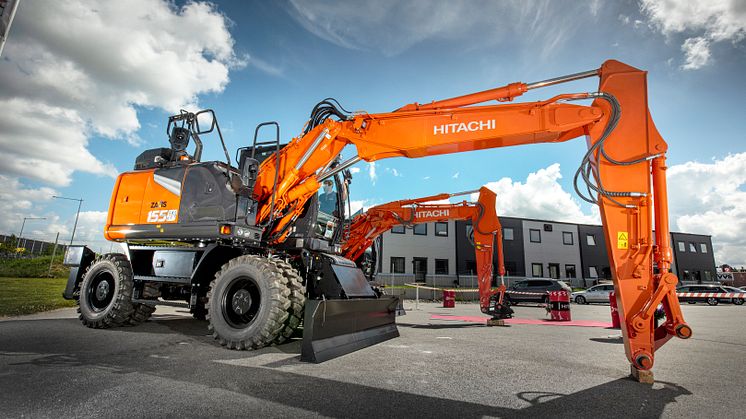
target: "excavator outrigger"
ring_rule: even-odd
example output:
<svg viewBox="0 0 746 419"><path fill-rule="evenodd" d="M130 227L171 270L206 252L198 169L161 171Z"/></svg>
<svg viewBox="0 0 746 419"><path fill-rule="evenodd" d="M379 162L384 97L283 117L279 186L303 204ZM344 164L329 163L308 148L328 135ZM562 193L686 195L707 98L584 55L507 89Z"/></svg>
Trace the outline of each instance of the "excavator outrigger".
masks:
<svg viewBox="0 0 746 419"><path fill-rule="evenodd" d="M471 220L473 228L473 239L475 249L481 312L491 315L493 319L498 320L512 317L513 310L503 303L505 291L504 279L505 271L502 244L502 229L496 211L496 193L485 187L480 187L477 202L464 201L450 204L433 202L473 193L478 191L470 191L450 194L445 193L414 199L400 200L372 207L353 219L348 231L347 238L342 246L342 254L347 258L357 262L359 266L365 251L372 246L377 238L397 224L409 227L417 224L453 220ZM493 275L493 256L496 251L498 258L498 272L500 282L496 289L492 289Z"/></svg>
<svg viewBox="0 0 746 419"><path fill-rule="evenodd" d="M586 201L599 205L620 314L624 322L622 332L627 358L636 371L651 369L655 351L672 337L687 338L693 334L682 315L675 291L677 277L670 272L672 257L669 238L665 156L667 145L656 129L648 110L646 72L611 59L597 69L533 83L519 82L473 94L423 104L412 103L388 113L347 112L332 98L315 105L303 133L281 148L277 123L275 141L257 142L256 132L253 145L239 150L236 169L223 142L227 162L202 162L200 135L220 129L212 111L174 115L169 121L171 148L149 150L139 156L134 170L120 175L113 191L104 237L123 243L127 257L114 254L94 259L86 249L71 247L66 261L73 266L65 296L79 299L82 322L91 327L109 327L143 320L161 300L185 299L194 314L208 317L210 329L218 342L233 349L255 348L282 341L304 322L303 359L319 361L397 336L393 315L397 301L377 296L354 263L339 255L349 167L362 160L369 162L395 157L420 157L527 144L562 142L584 135L588 148L575 175L575 191ZM527 91L589 77L600 77L597 92L561 94L543 101L478 105L489 101L510 102ZM318 218L317 191L326 179L336 181L339 206L320 235L315 233ZM654 327L654 312L662 303L667 319L660 327ZM355 156L341 163L340 154L347 145L355 145ZM192 155L185 151L191 137L197 143ZM593 101L589 104L569 103L576 101Z"/></svg>

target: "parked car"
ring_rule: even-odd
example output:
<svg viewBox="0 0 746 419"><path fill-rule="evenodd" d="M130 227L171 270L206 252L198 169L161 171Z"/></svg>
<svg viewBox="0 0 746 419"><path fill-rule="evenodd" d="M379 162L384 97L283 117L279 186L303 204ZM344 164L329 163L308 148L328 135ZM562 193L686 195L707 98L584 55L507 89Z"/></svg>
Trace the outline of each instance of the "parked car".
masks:
<svg viewBox="0 0 746 419"><path fill-rule="evenodd" d="M699 285L685 285L677 288L677 292L681 293L685 293L689 292L694 293L726 293L739 292L740 291L735 291L729 287L718 285L705 285L701 284ZM695 304L698 302L705 302L709 305L716 305L721 302L731 302L735 304L740 305L744 303L744 299L740 298L733 298L735 299L728 298L706 297L679 297L680 302L686 302L690 304Z"/></svg>
<svg viewBox="0 0 746 419"><path fill-rule="evenodd" d="M528 302L541 303L547 302L547 296L543 294L549 291L567 291L570 295L572 291L569 285L562 281L553 279L528 279L519 281L510 286L508 290L511 291L523 292L540 293L543 295L537 295L515 294L510 293L506 294L506 301L511 305Z"/></svg>
<svg viewBox="0 0 746 419"><path fill-rule="evenodd" d="M743 287L739 287L740 290L746 292L746 286L741 286Z"/></svg>
<svg viewBox="0 0 746 419"><path fill-rule="evenodd" d="M578 304L587 304L593 302L602 302L609 303L609 294L614 290L614 286L611 284L603 284L599 285L593 286L583 291L579 291L571 293L571 300Z"/></svg>
<svg viewBox="0 0 746 419"><path fill-rule="evenodd" d="M742 289L730 286L722 286L722 288L726 289L727 292L738 293L746 293L746 291ZM740 297L742 298L734 298L730 299L730 302L736 305L743 305L746 300L746 298Z"/></svg>

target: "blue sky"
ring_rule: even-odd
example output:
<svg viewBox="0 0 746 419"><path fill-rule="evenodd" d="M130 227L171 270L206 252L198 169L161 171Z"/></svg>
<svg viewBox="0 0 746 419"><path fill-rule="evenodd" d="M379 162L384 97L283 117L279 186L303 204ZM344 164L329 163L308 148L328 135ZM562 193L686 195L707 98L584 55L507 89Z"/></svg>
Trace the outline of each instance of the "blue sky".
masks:
<svg viewBox="0 0 746 419"><path fill-rule="evenodd" d="M166 117L181 107L216 109L230 151L249 143L256 124L270 119L280 122L284 142L299 133L313 105L325 97L335 97L346 109L385 112L414 101L423 102L478 91L516 81L529 82L595 68L611 57L648 71L650 109L659 130L669 144L672 229L713 235L719 261L746 265L746 213L737 203L746 203L743 174L746 164L743 130L746 62L745 43L746 4L743 0L705 3L569 1L523 2L462 1L360 2L355 1L168 3L157 0L138 0L125 6L73 0L51 13L42 2L33 0L21 4L0 64L0 102L6 111L0 122L0 148L13 162L0 163L1 207L7 216L0 229L17 234L23 216L48 217L27 230L40 237L58 231L68 238L76 207L72 202L48 199L53 194L84 198L81 237L102 248L101 226L116 173L131 169L135 157L144 149L164 146ZM367 206L398 199L475 189L486 183L498 192L498 209L506 215L586 222L597 220L596 211L573 196L571 181L585 148L583 139L563 144L526 146L409 160L392 159L376 162L374 179L368 163L358 163L351 196L357 205ZM545 99L559 93L596 90L593 79L528 93L520 101ZM221 159L221 148L207 143L204 159ZM67 19L64 32L56 32L55 23Z"/></svg>

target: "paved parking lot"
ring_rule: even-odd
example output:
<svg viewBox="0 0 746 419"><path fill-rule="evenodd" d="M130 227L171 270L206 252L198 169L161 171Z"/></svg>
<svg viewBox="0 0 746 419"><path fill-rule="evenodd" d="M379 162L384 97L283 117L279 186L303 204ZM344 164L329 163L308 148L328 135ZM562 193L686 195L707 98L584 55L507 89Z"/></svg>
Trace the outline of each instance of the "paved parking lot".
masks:
<svg viewBox="0 0 746 419"><path fill-rule="evenodd" d="M205 416L452 417L606 417L610 416L659 417L743 417L746 367L742 357L746 348L746 308L725 304L714 307L683 305L684 315L696 333L689 341L673 340L657 353L654 386L639 384L627 378L629 369L617 331L595 327L554 327L528 324L496 329L476 324L430 319L434 315L479 315L476 304L458 304L455 309L445 309L431 303L422 303L414 311L414 303L406 302L407 315L399 318L401 337L318 365L299 362L300 342L249 352L233 352L217 347L206 333L206 323L197 321L174 309L160 308L150 322L134 327L95 331L80 326L72 309L0 322L0 403L4 417L126 417ZM609 307L603 305L571 306L574 319L609 321ZM517 318L544 318L544 310L536 307L517 307Z"/></svg>

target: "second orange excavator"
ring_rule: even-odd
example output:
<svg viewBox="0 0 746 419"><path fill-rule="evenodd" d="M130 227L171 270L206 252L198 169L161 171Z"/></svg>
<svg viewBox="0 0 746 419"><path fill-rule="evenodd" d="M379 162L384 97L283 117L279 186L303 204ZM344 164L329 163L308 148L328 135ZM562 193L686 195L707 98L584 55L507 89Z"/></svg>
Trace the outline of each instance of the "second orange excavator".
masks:
<svg viewBox="0 0 746 419"><path fill-rule="evenodd" d="M473 193L478 191L470 191L452 194L444 193L415 199L401 200L375 206L354 218L347 232L347 238L342 246L342 254L350 260L359 261L378 237L396 225L412 226L421 223L455 220L471 220L473 228L473 242L475 248L480 302L480 308L483 313L491 315L493 319L504 319L512 317L513 310L503 303L506 288L503 279L505 272L502 245L502 229L496 213L496 194L485 186L478 189L479 195L477 202L463 201L459 203L433 203L455 197ZM500 281L496 289L492 289L493 275L493 256L495 252L498 256L498 273Z"/></svg>

